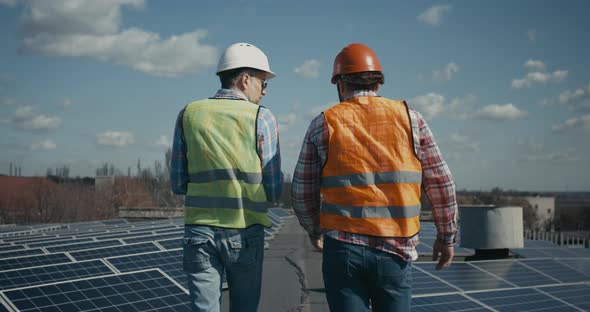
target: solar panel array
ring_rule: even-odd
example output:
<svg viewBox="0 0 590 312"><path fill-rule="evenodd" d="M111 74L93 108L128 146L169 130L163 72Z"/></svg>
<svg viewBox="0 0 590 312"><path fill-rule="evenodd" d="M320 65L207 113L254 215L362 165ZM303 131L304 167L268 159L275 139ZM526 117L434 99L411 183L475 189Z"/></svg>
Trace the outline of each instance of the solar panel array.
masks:
<svg viewBox="0 0 590 312"><path fill-rule="evenodd" d="M36 232L32 226L30 235L13 235L5 230L0 238L0 312L7 311L189 311L185 274L182 269L182 250L183 220L179 218L154 221L132 222L123 219L53 226L54 231L45 231L49 226L39 226L43 231ZM540 241L525 241L525 248L512 250L512 259L463 262L456 261L449 268L440 271L434 270L435 262L415 262L412 269L413 287L412 311L590 311L590 256L587 249L571 249ZM270 241L279 233L285 219L294 217L288 210L273 208L268 212L274 226L265 230L265 241ZM420 235L422 243L418 248L420 255L430 255L435 238L435 229L433 223L423 223ZM454 251L459 255L473 255L473 250L460 247L459 242ZM23 227L14 228L22 233Z"/></svg>
<svg viewBox="0 0 590 312"><path fill-rule="evenodd" d="M61 225L23 226L5 227L0 238L0 311L183 311L189 311L189 301L185 275L182 264L182 238L184 231L183 218L153 221L133 222L121 219ZM273 224L264 238L271 241L283 225L283 219L293 217L291 213L279 208L272 208L269 212Z"/></svg>

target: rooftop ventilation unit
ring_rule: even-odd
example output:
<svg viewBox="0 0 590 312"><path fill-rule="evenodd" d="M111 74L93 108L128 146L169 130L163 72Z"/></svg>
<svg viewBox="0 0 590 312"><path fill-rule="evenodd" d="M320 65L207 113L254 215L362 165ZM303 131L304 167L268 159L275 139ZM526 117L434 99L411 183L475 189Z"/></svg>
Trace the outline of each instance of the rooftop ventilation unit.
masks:
<svg viewBox="0 0 590 312"><path fill-rule="evenodd" d="M523 221L522 207L512 206L499 207L492 205L483 205L473 206L460 206L460 235L461 247L475 249L475 255L465 260L476 260L498 258L504 258L509 256L509 248L523 248L524 244L523 235Z"/></svg>

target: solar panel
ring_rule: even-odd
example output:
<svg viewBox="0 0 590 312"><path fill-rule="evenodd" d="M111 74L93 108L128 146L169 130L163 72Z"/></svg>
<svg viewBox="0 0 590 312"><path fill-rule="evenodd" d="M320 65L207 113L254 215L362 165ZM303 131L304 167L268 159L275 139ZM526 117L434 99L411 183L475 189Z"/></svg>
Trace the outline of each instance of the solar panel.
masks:
<svg viewBox="0 0 590 312"><path fill-rule="evenodd" d="M577 285L566 285L550 287L546 287L538 288L539 292L546 293L558 299L562 300L579 308L585 311L590 311L590 285L584 284Z"/></svg>
<svg viewBox="0 0 590 312"><path fill-rule="evenodd" d="M81 239L67 239L43 242L35 243L31 243L27 244L30 248L39 247L46 247L62 245L70 244L74 244L93 241L93 239L91 238L83 238Z"/></svg>
<svg viewBox="0 0 590 312"><path fill-rule="evenodd" d="M279 216L280 218L284 218L293 217L293 214L292 214L281 208L270 208L269 211L269 213Z"/></svg>
<svg viewBox="0 0 590 312"><path fill-rule="evenodd" d="M452 295L447 295L423 297L412 298L412 312L452 312L457 311L482 312L484 311L489 312L490 310L479 304L459 294L454 294Z"/></svg>
<svg viewBox="0 0 590 312"><path fill-rule="evenodd" d="M466 291L490 289L509 288L512 286L488 273L482 271L467 263L454 263L443 270L437 271L436 272L434 262L422 262L420 263L415 263L414 266L419 268L454 286Z"/></svg>
<svg viewBox="0 0 590 312"><path fill-rule="evenodd" d="M4 293L14 307L22 312L35 311L61 311L65 312L74 311L95 311L99 312L114 311L163 311L190 312L189 301L189 296L170 279L155 269L142 272L136 272L57 283L52 285L39 286L9 291Z"/></svg>
<svg viewBox="0 0 590 312"><path fill-rule="evenodd" d="M12 251L0 253L0 259L3 259L16 257L20 257L32 255L36 255L45 254L43 250L39 248L34 248L36 249L29 249L14 251Z"/></svg>
<svg viewBox="0 0 590 312"><path fill-rule="evenodd" d="M167 250L181 248L183 247L182 242L182 240L178 238L173 238L175 239L170 239L157 241L157 243L165 249Z"/></svg>
<svg viewBox="0 0 590 312"><path fill-rule="evenodd" d="M74 244L62 245L53 247L49 247L45 248L51 253L57 252L72 251L89 249L93 248L106 247L121 245L122 243L118 240L110 240L106 241L93 241L84 243Z"/></svg>
<svg viewBox="0 0 590 312"><path fill-rule="evenodd" d="M149 252L150 251L158 251L160 250L157 246L150 242L145 243L126 245L111 247L100 248L70 252L71 256L78 261L103 258L108 257L122 255L126 255Z"/></svg>
<svg viewBox="0 0 590 312"><path fill-rule="evenodd" d="M580 311L572 306L540 292L532 288L520 288L522 289L517 289L493 291L486 292L470 293L465 296L467 296L475 299L482 303L491 307L498 311L517 311L521 312L532 311Z"/></svg>
<svg viewBox="0 0 590 312"><path fill-rule="evenodd" d="M139 237L135 238L123 239L124 242L128 244L136 243L141 242L153 241L162 240L170 238L181 238L183 235L183 233L179 231L178 233L167 234L153 235Z"/></svg>
<svg viewBox="0 0 590 312"><path fill-rule="evenodd" d="M569 267L573 268L573 269L583 273L588 276L590 276L590 265L589 263L590 259L560 259L560 262L564 264Z"/></svg>
<svg viewBox="0 0 590 312"><path fill-rule="evenodd" d="M564 282L574 282L585 281L590 280L590 277L563 264L558 261L551 259L538 259L524 260L524 259L519 261L526 266L531 267L546 274L559 281Z"/></svg>
<svg viewBox="0 0 590 312"><path fill-rule="evenodd" d="M412 293L416 295L423 294L448 293L453 292L457 292L460 290L426 273L418 268L414 268L411 273L412 275Z"/></svg>
<svg viewBox="0 0 590 312"><path fill-rule="evenodd" d="M520 249L512 249L512 252L522 257L529 258L563 258L576 257L577 255L575 249L563 248L524 248Z"/></svg>
<svg viewBox="0 0 590 312"><path fill-rule="evenodd" d="M471 264L493 274L498 277L517 286L523 287L558 283L559 281L551 278L548 276L527 267L515 261L510 260L508 261L483 261L471 262Z"/></svg>
<svg viewBox="0 0 590 312"><path fill-rule="evenodd" d="M95 261L78 262L45 266L4 271L0 272L0 290L12 289L20 287L43 284L60 281L100 275L106 275L114 273L106 264L99 260L93 260Z"/></svg>
<svg viewBox="0 0 590 312"><path fill-rule="evenodd" d="M143 269L158 268L176 280L179 284L183 286L187 285L187 278L186 273L183 269L183 252L180 248L176 250L155 252L128 256L122 256L109 258L105 259L114 266L118 271L123 272L137 271Z"/></svg>
<svg viewBox="0 0 590 312"><path fill-rule="evenodd" d="M549 241L541 240L524 240L524 247L527 248L554 248L559 247L559 246Z"/></svg>
<svg viewBox="0 0 590 312"><path fill-rule="evenodd" d="M34 243L45 242L62 240L72 239L72 236L59 236L61 237L53 236L44 236L33 238L29 237L31 236L27 236L25 237L21 237L19 240L15 240L14 243L23 244L30 245L28 244Z"/></svg>
<svg viewBox="0 0 590 312"><path fill-rule="evenodd" d="M0 253L3 252L9 251L22 250L26 248L22 245L10 245L8 246L4 246L0 247Z"/></svg>
<svg viewBox="0 0 590 312"><path fill-rule="evenodd" d="M0 260L0 271L23 268L39 266L43 265L63 263L72 262L72 260L63 253L58 253L54 254L48 254L36 256L21 257L17 257L8 259L4 259Z"/></svg>
<svg viewBox="0 0 590 312"><path fill-rule="evenodd" d="M100 222L106 225L115 225L124 224L128 224L128 222L124 219L114 219L110 220L104 220Z"/></svg>

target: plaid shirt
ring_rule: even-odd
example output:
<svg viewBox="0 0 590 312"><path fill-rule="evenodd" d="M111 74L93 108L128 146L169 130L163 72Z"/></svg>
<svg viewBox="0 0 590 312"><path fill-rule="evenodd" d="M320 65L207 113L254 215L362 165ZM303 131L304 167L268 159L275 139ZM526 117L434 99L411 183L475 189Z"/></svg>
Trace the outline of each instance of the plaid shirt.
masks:
<svg viewBox="0 0 590 312"><path fill-rule="evenodd" d="M415 261L418 257L416 247L419 243L418 235L408 238L370 236L334 230L321 230L320 225L320 209L321 203L320 184L322 169L327 160L329 140L329 132L324 115L320 114L311 123L306 133L293 178L292 191L293 208L303 228L313 237L317 237L322 233L338 240L349 243L367 246L398 255L408 261ZM457 225L458 209L456 201L455 187L452 175L435 142L431 131L421 114L410 108L409 112L414 140L414 148L422 166L422 187L431 204L433 216L437 230L437 239L446 244L454 243ZM349 97L377 96L373 91L357 91Z"/></svg>
<svg viewBox="0 0 590 312"><path fill-rule="evenodd" d="M267 109L261 106L257 117L257 151L261 161L263 181L262 182L268 201L277 201L281 195L282 187L282 179L280 150L277 124L274 115ZM171 188L174 193L184 195L187 191L187 186L189 178L186 154L186 141L185 143L182 122L184 108L179 112L175 128L171 161ZM212 99L227 99L239 101L247 101L247 97L241 91L230 89L220 89ZM236 102L237 106L241 102Z"/></svg>

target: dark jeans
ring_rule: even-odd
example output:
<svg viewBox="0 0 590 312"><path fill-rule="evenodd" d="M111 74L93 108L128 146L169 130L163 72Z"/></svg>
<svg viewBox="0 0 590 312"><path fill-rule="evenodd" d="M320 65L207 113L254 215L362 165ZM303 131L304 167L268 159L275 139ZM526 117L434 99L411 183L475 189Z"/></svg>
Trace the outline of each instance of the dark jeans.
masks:
<svg viewBox="0 0 590 312"><path fill-rule="evenodd" d="M407 262L398 256L368 247L343 242L324 236L322 271L326 290L327 300L331 311L344 312L349 312L369 311L369 305L373 306L371 310L377 312L386 311L410 311L411 297L411 262Z"/></svg>

